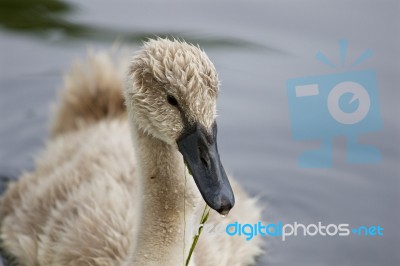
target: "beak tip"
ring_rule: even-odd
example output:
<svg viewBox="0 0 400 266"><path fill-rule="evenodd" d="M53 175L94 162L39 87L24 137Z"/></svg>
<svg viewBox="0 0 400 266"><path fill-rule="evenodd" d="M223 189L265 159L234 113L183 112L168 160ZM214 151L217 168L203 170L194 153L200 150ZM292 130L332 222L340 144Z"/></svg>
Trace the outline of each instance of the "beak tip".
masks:
<svg viewBox="0 0 400 266"><path fill-rule="evenodd" d="M222 197L220 207L216 209L217 212L223 216L226 216L229 212L234 206L235 202L235 200L232 193L232 195L230 196Z"/></svg>
<svg viewBox="0 0 400 266"><path fill-rule="evenodd" d="M224 211L219 212L220 215L224 217L225 217L229 214L229 210L222 210Z"/></svg>

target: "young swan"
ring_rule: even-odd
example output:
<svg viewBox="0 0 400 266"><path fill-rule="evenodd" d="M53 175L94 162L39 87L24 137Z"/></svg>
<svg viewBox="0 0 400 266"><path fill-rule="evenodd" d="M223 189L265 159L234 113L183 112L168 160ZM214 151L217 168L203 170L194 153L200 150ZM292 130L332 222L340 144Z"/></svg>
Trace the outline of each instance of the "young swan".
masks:
<svg viewBox="0 0 400 266"><path fill-rule="evenodd" d="M232 190L220 160L216 140L215 108L218 89L218 80L214 66L203 51L184 42L157 39L148 41L130 64L125 94L126 110L123 104L122 91L122 79L108 55L102 54L91 56L87 65L77 65L66 78L65 87L53 126L51 141L37 163L36 170L21 177L19 181L11 185L2 199L0 213L2 219L1 234L4 249L22 265L184 265L202 212L206 203L217 212L212 211L208 223L226 225L231 222L256 223L260 218L261 211L255 206L255 200L248 197L234 181L232 186L236 199L236 206ZM190 265L246 265L255 263L255 257L261 253L261 239L255 238L247 242L244 237L230 237L226 234L213 236L204 234L200 238ZM222 218L218 213L226 215L230 211L228 217Z"/></svg>

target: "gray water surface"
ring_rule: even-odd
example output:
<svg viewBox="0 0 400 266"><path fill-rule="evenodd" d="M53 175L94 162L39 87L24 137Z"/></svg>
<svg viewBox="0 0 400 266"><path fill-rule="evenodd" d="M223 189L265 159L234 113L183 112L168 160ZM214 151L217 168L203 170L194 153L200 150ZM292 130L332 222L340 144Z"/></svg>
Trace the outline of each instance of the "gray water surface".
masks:
<svg viewBox="0 0 400 266"><path fill-rule="evenodd" d="M48 121L51 115L50 107L55 101L63 73L74 59L83 57L88 47L109 48L117 39L135 50L144 38L157 35L180 37L201 45L215 64L222 82L218 104L219 143L221 156L227 171L240 181L251 195L260 197L264 220L269 222L334 223L347 223L354 226L381 225L384 229L384 236L378 237L357 236L341 237L291 237L284 241L276 237L265 237L267 253L259 259L259 265L297 265L301 266L318 265L400 265L400 232L397 227L400 223L399 205L400 201L400 118L400 77L400 1L341 0L337 1L210 1L193 2L181 1L91 1L41 1L39 8L36 1L4 1L0 5L0 176L16 177L22 172L33 168L33 157L42 149L47 136ZM299 168L298 157L303 151L318 146L319 141L300 142L292 140L286 85L288 78L320 75L338 72L315 60L316 51L322 51L336 63L340 62L338 42L343 37L349 41L348 60L353 61L366 49L373 50L373 56L353 70L374 69L377 75L380 109L383 122L383 130L361 136L361 141L377 147L381 151L382 159L378 164L356 165L345 162L346 137L334 138L334 160L332 168L320 169Z"/></svg>

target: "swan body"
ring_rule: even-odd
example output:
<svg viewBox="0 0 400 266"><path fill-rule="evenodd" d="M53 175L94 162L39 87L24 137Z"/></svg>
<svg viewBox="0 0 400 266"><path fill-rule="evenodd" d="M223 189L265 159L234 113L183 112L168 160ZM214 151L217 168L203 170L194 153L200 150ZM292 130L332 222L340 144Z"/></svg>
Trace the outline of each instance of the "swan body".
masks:
<svg viewBox="0 0 400 266"><path fill-rule="evenodd" d="M11 184L1 200L1 236L3 247L15 260L17 265L183 265L187 255L205 203L196 183L184 163L176 141L185 129L185 123L198 123L207 132L211 132L215 118L215 106L218 89L217 73L205 53L198 48L184 42L157 39L148 41L128 66L128 79L124 78L125 63L114 62L108 53L91 54L86 64L76 64L66 77L61 99L52 126L51 137L44 151L37 159L35 170L22 175L18 181ZM261 239L256 237L247 242L244 237L229 237L225 235L201 235L190 265L249 265L255 263L255 258L262 253ZM222 218L217 212L211 211L207 223L226 225L233 222L254 223L261 219L261 212L254 199L248 197L236 182L230 181L237 202L226 218ZM228 189L220 188L222 195L219 201L211 200L219 212L233 207ZM173 106L165 100L171 93L179 106Z"/></svg>

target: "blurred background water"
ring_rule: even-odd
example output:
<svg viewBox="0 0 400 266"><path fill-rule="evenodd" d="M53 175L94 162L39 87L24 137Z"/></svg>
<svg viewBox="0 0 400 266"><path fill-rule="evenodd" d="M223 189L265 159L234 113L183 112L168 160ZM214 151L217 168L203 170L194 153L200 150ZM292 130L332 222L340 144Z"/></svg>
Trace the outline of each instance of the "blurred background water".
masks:
<svg viewBox="0 0 400 266"><path fill-rule="evenodd" d="M174 36L201 45L215 64L222 82L219 104L219 138L220 152L226 169L239 180L250 194L259 196L265 220L269 222L299 223L347 223L352 226L379 225L384 228L384 237L351 236L347 237L290 237L285 241L272 237L265 237L267 252L259 261L259 265L400 265L400 214L399 210L400 196L400 118L400 89L400 1L393 0L375 1L358 0L318 1L208 1L195 2L179 1L122 1L0 0L0 177L16 178L22 172L34 168L33 156L43 148L46 139L51 104L55 102L63 73L74 59L84 57L88 47L108 49L116 41L127 45L134 51L146 37L161 36ZM303 151L318 146L319 141L299 142L292 140L285 82L290 78L328 74L337 72L315 60L316 51L322 51L335 62L340 62L338 40L343 38L349 41L348 57L352 62L367 48L373 50L373 56L358 67L339 71L370 69L376 69L383 130L361 136L361 141L376 146L382 152L382 160L379 164L356 165L345 162L346 140L343 136L334 139L334 160L332 168L320 169L299 168L298 157Z"/></svg>

